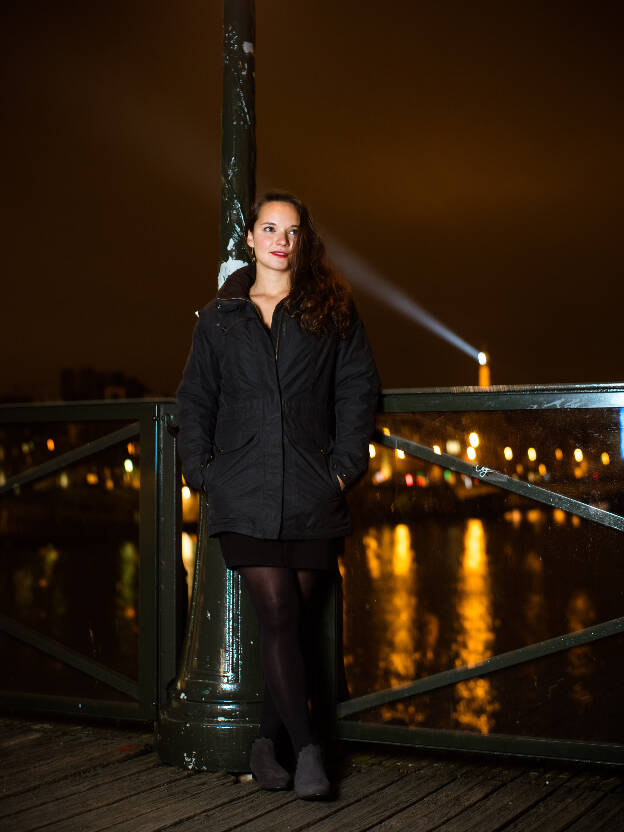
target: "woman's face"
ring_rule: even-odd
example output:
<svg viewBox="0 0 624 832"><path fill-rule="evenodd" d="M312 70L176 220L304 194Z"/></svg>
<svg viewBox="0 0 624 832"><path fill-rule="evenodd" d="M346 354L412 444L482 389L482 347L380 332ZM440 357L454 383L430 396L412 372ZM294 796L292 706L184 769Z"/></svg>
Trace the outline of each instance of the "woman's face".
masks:
<svg viewBox="0 0 624 832"><path fill-rule="evenodd" d="M248 231L247 244L254 249L257 264L265 268L281 272L288 271L299 227L299 215L297 209L291 203L278 201L265 203L261 208L253 230Z"/></svg>

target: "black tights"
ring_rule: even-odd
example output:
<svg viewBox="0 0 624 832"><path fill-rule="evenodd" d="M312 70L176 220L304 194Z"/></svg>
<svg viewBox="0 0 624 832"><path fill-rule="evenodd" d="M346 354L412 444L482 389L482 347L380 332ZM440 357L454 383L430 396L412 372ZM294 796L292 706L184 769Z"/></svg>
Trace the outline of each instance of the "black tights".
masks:
<svg viewBox="0 0 624 832"><path fill-rule="evenodd" d="M314 637L324 588L327 584L328 572L320 570L294 569L280 567L247 566L238 568L251 597L259 622L262 639L262 658L265 681L264 702L259 735L276 740L282 724L286 727L296 754L304 746L314 741L308 708L309 681L314 675Z"/></svg>

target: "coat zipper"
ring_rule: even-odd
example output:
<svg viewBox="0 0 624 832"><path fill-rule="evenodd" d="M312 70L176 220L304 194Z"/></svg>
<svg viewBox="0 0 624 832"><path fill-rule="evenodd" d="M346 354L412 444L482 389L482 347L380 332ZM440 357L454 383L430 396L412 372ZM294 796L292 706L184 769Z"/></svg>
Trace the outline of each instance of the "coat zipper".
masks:
<svg viewBox="0 0 624 832"><path fill-rule="evenodd" d="M282 326L282 312L280 309L280 317L279 321L276 341L275 346L275 359L277 364L280 335Z"/></svg>
<svg viewBox="0 0 624 832"><path fill-rule="evenodd" d="M282 321L280 317L274 350L275 364L276 380L280 403L280 413L282 424L282 465L284 457L283 441L284 431L283 423L284 417L284 408L282 396L277 363L281 328ZM266 329L263 319L256 305L248 298L227 298L227 300L242 300L251 304L256 312L263 328ZM284 494L283 479L284 475L282 470L281 515L283 519L284 509ZM266 335L272 340L270 329ZM280 521L280 532L281 530L281 519ZM280 315L282 314L280 309Z"/></svg>

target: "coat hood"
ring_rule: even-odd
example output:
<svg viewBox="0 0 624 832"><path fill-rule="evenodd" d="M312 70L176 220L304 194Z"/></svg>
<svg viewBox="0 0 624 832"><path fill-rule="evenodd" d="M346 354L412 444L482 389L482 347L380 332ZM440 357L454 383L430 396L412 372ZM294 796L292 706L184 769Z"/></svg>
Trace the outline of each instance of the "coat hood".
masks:
<svg viewBox="0 0 624 832"><path fill-rule="evenodd" d="M249 264L235 271L228 277L219 290L216 297L222 299L248 297L251 285L255 282L256 272L255 264Z"/></svg>

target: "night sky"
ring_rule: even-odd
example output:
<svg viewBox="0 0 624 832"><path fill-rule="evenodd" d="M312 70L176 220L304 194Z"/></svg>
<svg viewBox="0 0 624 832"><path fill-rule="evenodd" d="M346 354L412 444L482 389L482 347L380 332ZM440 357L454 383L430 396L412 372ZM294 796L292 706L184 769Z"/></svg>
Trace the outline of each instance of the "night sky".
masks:
<svg viewBox="0 0 624 832"><path fill-rule="evenodd" d="M622 216L624 123L621 88L624 71L620 2L499 3L258 0L256 54L258 192L274 187L292 190L307 202L318 226L471 344L491 354L493 384L624 381L621 343L624 273ZM194 310L210 300L216 290L220 180L221 2L14 2L2 4L2 355L0 393L6 398L57 397L60 368L93 367L139 377L155 394L173 394L180 378L195 321ZM478 371L473 360L354 286L385 387L475 385Z"/></svg>

